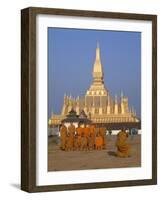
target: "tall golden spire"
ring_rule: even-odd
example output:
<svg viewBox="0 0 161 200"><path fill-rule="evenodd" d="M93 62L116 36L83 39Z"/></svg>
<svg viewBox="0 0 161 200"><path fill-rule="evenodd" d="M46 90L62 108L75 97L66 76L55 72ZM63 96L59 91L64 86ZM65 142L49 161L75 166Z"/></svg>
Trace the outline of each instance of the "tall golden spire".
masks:
<svg viewBox="0 0 161 200"><path fill-rule="evenodd" d="M94 65L93 66L93 82L88 90L87 89L86 95L93 96L107 96L108 92L108 91L105 86L104 84L103 73L103 68L101 62L100 49L98 41L97 43L96 52Z"/></svg>
<svg viewBox="0 0 161 200"><path fill-rule="evenodd" d="M103 71L101 61L100 52L99 43L97 42L96 54L95 61L93 68L93 74L94 82L98 82L103 83Z"/></svg>

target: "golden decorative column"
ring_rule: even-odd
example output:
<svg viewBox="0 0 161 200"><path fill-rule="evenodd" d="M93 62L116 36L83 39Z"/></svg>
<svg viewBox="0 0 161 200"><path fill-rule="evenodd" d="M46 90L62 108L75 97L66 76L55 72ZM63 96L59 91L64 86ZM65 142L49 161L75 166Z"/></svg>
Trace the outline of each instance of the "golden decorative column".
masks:
<svg viewBox="0 0 161 200"><path fill-rule="evenodd" d="M118 107L117 96L116 94L115 99L114 112L114 114L118 114Z"/></svg>

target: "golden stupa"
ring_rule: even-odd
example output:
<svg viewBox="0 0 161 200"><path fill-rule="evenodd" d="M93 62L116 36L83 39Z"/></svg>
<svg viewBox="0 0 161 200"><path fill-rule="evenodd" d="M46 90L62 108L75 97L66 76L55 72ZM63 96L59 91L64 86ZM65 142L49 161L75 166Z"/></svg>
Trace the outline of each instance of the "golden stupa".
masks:
<svg viewBox="0 0 161 200"><path fill-rule="evenodd" d="M137 118L136 113L133 108L129 108L128 102L128 98L124 96L122 91L119 99L116 95L114 99L112 99L108 90L105 86L104 81L103 66L102 68L101 60L99 44L97 44L95 61L93 67L93 82L89 88L86 92L85 96L81 97L74 98L71 96L64 95L64 102L62 106L62 110L60 115L59 115L52 113L52 114L49 120L49 125L53 125L57 126L60 125L62 120L66 118L67 115L73 108L76 112L78 116L81 112L83 110L91 121L96 124L129 124L135 124L140 123L140 120Z"/></svg>

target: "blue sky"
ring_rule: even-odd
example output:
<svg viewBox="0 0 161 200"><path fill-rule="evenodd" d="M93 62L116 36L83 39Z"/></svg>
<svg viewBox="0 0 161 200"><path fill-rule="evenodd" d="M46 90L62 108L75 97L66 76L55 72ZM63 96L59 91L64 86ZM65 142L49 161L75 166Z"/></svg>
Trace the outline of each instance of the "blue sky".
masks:
<svg viewBox="0 0 161 200"><path fill-rule="evenodd" d="M98 40L101 51L101 57L104 73L104 79L106 87L109 90L112 97L116 95L120 96L121 89L125 96L129 97L129 105L135 107L138 117L140 117L141 109L141 33L135 32L92 30L74 29L52 28L48 28L48 117L50 117L52 111L58 114L60 113L63 102L64 93L71 95L75 97L85 95L86 91L92 83L92 71L95 58L95 51Z"/></svg>

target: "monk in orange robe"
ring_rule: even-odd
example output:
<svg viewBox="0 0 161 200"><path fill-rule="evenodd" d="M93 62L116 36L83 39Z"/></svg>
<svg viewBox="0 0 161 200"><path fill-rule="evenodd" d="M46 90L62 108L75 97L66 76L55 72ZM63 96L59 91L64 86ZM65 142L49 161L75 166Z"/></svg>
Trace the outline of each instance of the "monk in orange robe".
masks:
<svg viewBox="0 0 161 200"><path fill-rule="evenodd" d="M69 148L70 150L74 150L74 141L75 131L75 127L72 122L68 128L69 138Z"/></svg>
<svg viewBox="0 0 161 200"><path fill-rule="evenodd" d="M84 137L86 137L85 141L86 140L87 149L89 149L90 137L90 129L88 125L87 124L84 128Z"/></svg>
<svg viewBox="0 0 161 200"><path fill-rule="evenodd" d="M81 147L82 143L81 145L82 141L83 129L83 128L79 126L76 128L77 138L77 149L80 150L81 150Z"/></svg>
<svg viewBox="0 0 161 200"><path fill-rule="evenodd" d="M87 149L88 141L88 140L84 133L83 134L81 140L81 150L87 150L88 148Z"/></svg>
<svg viewBox="0 0 161 200"><path fill-rule="evenodd" d="M118 133L117 138L117 139L116 143L117 151L116 155L119 157L129 157L130 155L130 146L127 142L127 140L128 134L127 134L125 129L123 129Z"/></svg>
<svg viewBox="0 0 161 200"><path fill-rule="evenodd" d="M97 134L95 142L96 150L102 150L103 146L103 139L101 135L99 134Z"/></svg>
<svg viewBox="0 0 161 200"><path fill-rule="evenodd" d="M60 129L60 146L61 150L65 150L66 146L67 138L67 128L63 123Z"/></svg>
<svg viewBox="0 0 161 200"><path fill-rule="evenodd" d="M90 133L91 147L93 149L95 149L95 126L94 125L90 125Z"/></svg>
<svg viewBox="0 0 161 200"><path fill-rule="evenodd" d="M98 136L100 132L100 127L99 129L98 124L95 128L95 135Z"/></svg>
<svg viewBox="0 0 161 200"><path fill-rule="evenodd" d="M106 149L106 128L104 127L100 127L100 135L102 136L103 142L103 149Z"/></svg>
<svg viewBox="0 0 161 200"><path fill-rule="evenodd" d="M72 150L70 146L71 146L70 143L69 136L67 136L66 144L65 151L69 151Z"/></svg>

